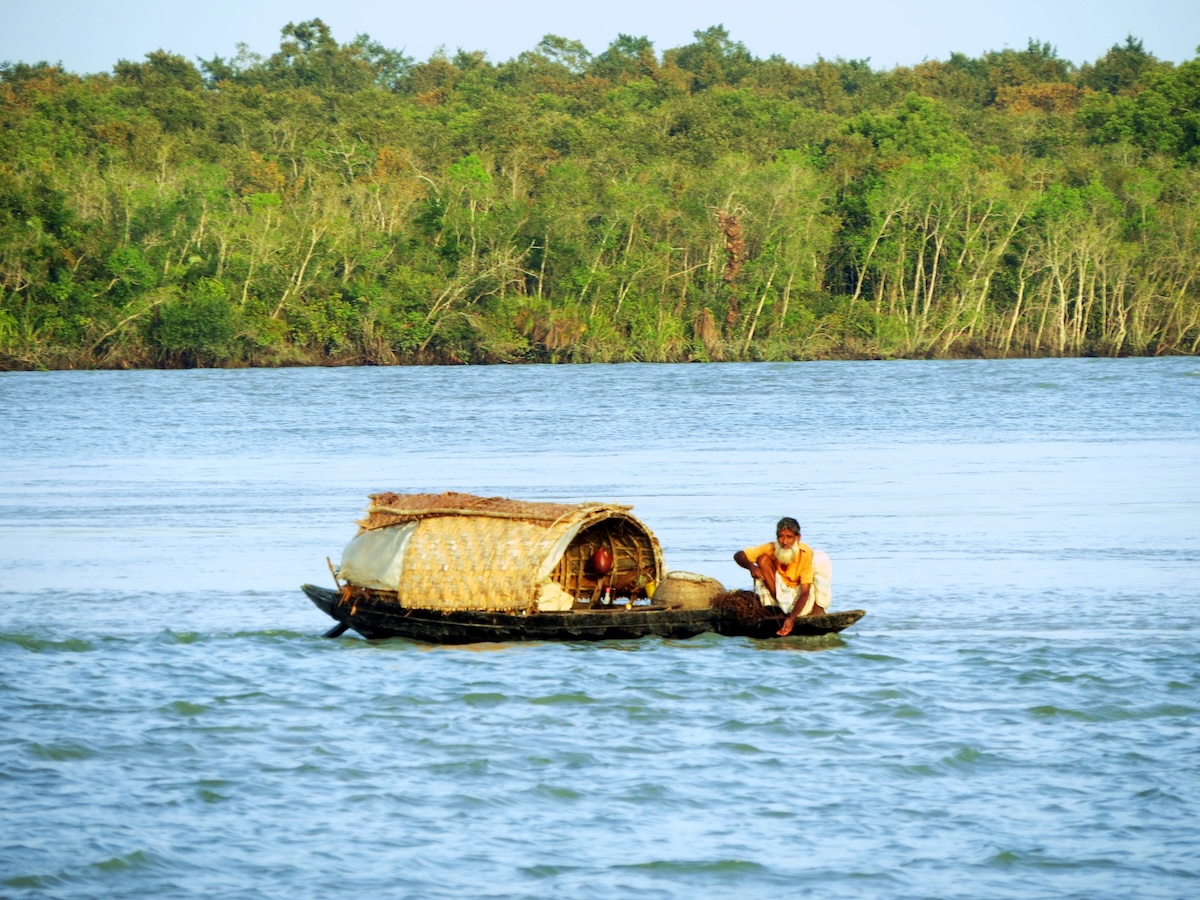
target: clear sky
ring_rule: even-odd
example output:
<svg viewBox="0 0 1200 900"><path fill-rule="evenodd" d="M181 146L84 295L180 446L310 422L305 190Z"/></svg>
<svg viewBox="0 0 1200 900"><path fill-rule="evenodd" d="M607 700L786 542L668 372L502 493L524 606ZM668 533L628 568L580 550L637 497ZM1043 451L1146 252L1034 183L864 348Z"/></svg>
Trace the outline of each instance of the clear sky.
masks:
<svg viewBox="0 0 1200 900"><path fill-rule="evenodd" d="M278 49L280 29L288 23L322 17L342 44L365 32L384 45L424 61L441 45L452 55L457 49L483 50L497 63L530 49L547 33L582 41L591 52L600 53L620 33L649 37L659 51L691 42L693 31L721 23L757 57L778 54L799 65L825 58L869 59L874 69L913 64L925 59L946 59L952 51L974 56L989 50L1025 47L1030 37L1054 45L1061 56L1077 64L1093 61L1130 34L1142 39L1148 52L1176 63L1195 58L1200 40L1200 0L818 0L674 0L606 0L581 5L562 0L466 0L414 3L409 0L206 0L184 3L167 0L0 0L0 61L59 62L76 73L109 71L118 59L138 60L160 48L192 59L234 55L238 42L265 56Z"/></svg>

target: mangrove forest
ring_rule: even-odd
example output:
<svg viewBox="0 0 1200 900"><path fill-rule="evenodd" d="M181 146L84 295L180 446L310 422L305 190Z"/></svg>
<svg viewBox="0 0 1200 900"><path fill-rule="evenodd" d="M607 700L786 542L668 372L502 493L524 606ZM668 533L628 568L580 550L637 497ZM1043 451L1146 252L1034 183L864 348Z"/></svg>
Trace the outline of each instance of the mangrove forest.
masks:
<svg viewBox="0 0 1200 900"><path fill-rule="evenodd" d="M645 38L620 35L600 53L553 34L510 61L492 62L484 52L438 52L421 63L364 35L343 44L318 19L284 26L278 52L194 61L160 49L101 74L75 74L47 62L0 65L0 369L447 363L681 361L1193 354L1200 348L1200 61L1162 62L1131 36L1094 61L1075 65L1045 43L880 70L863 60L757 58L719 25L695 33L693 43L661 51Z"/></svg>

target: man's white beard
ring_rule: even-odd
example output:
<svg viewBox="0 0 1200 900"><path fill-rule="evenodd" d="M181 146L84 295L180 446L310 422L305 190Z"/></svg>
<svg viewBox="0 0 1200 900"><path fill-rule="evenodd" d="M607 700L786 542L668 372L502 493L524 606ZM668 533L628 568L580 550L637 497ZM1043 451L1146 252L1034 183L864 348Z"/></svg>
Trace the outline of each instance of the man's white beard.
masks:
<svg viewBox="0 0 1200 900"><path fill-rule="evenodd" d="M776 543L775 548L775 556L778 562L784 566L788 566L795 560L799 552L798 548L794 545L790 547L784 547Z"/></svg>

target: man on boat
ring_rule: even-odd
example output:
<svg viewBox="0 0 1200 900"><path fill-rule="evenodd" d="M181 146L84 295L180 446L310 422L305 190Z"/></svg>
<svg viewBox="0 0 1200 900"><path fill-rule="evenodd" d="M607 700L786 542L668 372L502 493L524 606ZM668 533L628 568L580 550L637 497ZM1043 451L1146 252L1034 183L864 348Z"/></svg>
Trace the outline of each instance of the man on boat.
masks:
<svg viewBox="0 0 1200 900"><path fill-rule="evenodd" d="M798 617L825 613L825 608L816 601L822 598L827 606L828 601L813 590L813 548L800 540L801 530L797 520L784 516L776 525L776 541L738 551L734 556L735 562L749 570L754 578L756 591L763 606L775 606L789 612L777 634L782 637L790 634Z"/></svg>

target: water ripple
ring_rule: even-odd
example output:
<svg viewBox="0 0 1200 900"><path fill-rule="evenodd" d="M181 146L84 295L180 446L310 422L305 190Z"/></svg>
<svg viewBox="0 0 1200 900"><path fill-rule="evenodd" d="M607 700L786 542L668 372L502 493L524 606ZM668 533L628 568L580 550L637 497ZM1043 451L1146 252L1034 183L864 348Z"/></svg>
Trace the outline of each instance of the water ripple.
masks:
<svg viewBox="0 0 1200 900"><path fill-rule="evenodd" d="M0 377L0 564L12 582L0 631L0 895L16 897L177 896L663 897L1190 897L1200 873L1200 649L1195 583L1200 463L1194 360L825 365L167 373L40 373ZM402 640L320 639L327 622L294 587L323 578L370 490L451 488L552 499L629 498L661 538L670 564L741 584L730 555L786 511L835 553L835 602L870 614L842 637L763 642L707 635L688 641L430 647ZM802 446L785 448L744 409L747 395L783 399L801 381L816 419ZM622 426L600 444L559 425L579 408ZM798 472L795 491L762 490L762 475L788 465ZM330 438L327 409L375 425ZM437 422L421 411L428 396L454 397Z"/></svg>

